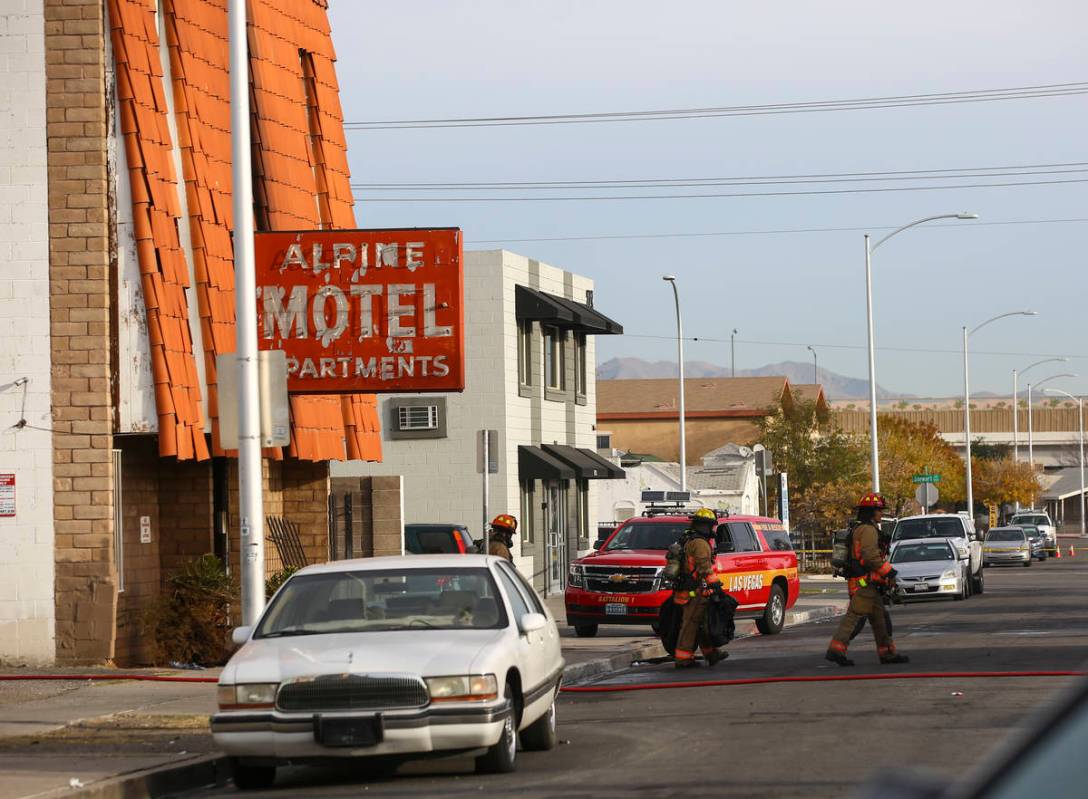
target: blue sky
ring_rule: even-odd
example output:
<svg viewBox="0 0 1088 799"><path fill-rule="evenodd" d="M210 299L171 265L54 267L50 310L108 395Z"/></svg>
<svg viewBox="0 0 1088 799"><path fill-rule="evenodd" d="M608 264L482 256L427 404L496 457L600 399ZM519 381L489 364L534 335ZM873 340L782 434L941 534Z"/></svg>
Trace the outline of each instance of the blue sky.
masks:
<svg viewBox="0 0 1088 799"><path fill-rule="evenodd" d="M1083 34L1088 24L1088 5L1077 2L752 3L698 2L439 2L383 3L331 0L331 15L345 117L349 121L565 113L756 104L998 88L1088 80ZM501 246L595 278L597 305L635 335L600 338L598 357L674 358L672 299L661 273L677 274L688 334L723 339L739 328L738 368L811 357L804 345L817 345L821 366L859 378L866 372L862 233L853 232L490 244L473 242L550 237L897 225L932 214L970 209L988 221L1088 218L1088 184L798 197L592 202L381 203L376 195L359 197L356 214L361 227L460 225L470 249ZM349 156L355 183L627 179L908 170L1087 161L1088 104L1081 96L916 108L615 124L349 132ZM982 390L1009 391L1012 371L1038 358L998 353L1052 353L1079 356L1058 369L1083 376L1056 384L1075 393L1088 391L1088 345L1083 336L1088 224L963 225L912 230L885 245L874 260L877 347L951 351L946 353L883 351L878 354L878 382L894 391L943 396L961 391L960 326L1026 306L1041 315L998 321L972 339L972 385ZM687 358L728 363L728 341L689 343Z"/></svg>

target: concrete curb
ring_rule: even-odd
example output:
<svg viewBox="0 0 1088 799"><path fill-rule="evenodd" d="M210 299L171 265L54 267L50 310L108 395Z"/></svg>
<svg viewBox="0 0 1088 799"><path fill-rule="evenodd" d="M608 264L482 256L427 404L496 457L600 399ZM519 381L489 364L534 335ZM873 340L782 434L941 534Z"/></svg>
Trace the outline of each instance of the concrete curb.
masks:
<svg viewBox="0 0 1088 799"><path fill-rule="evenodd" d="M137 771L101 780L79 789L63 788L37 795L36 799L52 799L56 797L77 797L81 799L151 799L173 796L202 788L218 787L226 784L230 776L230 769L227 756L220 754L195 756L184 762Z"/></svg>
<svg viewBox="0 0 1088 799"><path fill-rule="evenodd" d="M638 661L662 657L668 655L659 641L637 646L612 656L570 665L564 668L563 684L572 684L584 681L625 668ZM784 627L788 627L835 618L845 613L845 606L827 605L799 611L789 611ZM758 636L759 632L753 631L738 633L734 640Z"/></svg>

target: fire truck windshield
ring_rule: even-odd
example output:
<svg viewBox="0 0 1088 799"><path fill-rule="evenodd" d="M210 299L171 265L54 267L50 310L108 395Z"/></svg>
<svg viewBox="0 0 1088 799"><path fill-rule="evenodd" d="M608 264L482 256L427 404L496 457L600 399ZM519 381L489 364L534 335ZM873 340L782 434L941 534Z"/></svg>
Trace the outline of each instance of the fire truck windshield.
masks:
<svg viewBox="0 0 1088 799"><path fill-rule="evenodd" d="M669 546L676 542L688 527L687 523L668 522L636 521L624 525L613 537L605 547L605 551L626 550L667 550Z"/></svg>

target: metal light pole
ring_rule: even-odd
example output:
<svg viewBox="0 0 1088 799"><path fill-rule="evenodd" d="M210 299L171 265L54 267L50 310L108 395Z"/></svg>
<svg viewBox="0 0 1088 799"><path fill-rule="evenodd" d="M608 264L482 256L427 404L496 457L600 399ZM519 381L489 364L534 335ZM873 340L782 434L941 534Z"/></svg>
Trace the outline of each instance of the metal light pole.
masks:
<svg viewBox="0 0 1088 799"><path fill-rule="evenodd" d="M1052 362L1066 362L1070 359L1064 357L1046 358L1045 359L1035 362L1021 370L1013 370L1013 392L1012 396L1013 412L1013 437L1014 461L1018 462L1019 458L1019 448L1018 435L1019 431L1018 422L1018 378L1037 366Z"/></svg>
<svg viewBox="0 0 1088 799"><path fill-rule="evenodd" d="M677 325L677 337L679 388L679 439L680 491L686 490L686 444L684 364L682 319L675 275L666 275L661 278L671 285L674 296Z"/></svg>
<svg viewBox="0 0 1088 799"><path fill-rule="evenodd" d="M231 94L233 235L235 273L236 335L238 374L238 402L239 446L238 450L241 590L242 622L245 626L255 624L265 604L264 555L264 517L262 487L262 457L260 443L260 410L256 305L256 284L254 259L250 97L246 0L229 0L230 89Z"/></svg>
<svg viewBox="0 0 1088 799"><path fill-rule="evenodd" d="M806 347L812 354L814 366L814 384L818 384L818 370L817 355L816 351L813 346L810 345Z"/></svg>
<svg viewBox="0 0 1088 799"><path fill-rule="evenodd" d="M1080 492L1080 533L1083 538L1086 534L1085 503L1085 463L1083 398L1079 398L1065 391L1058 389L1044 389L1045 392L1063 395L1071 399L1077 403L1078 409L1079 433Z"/></svg>
<svg viewBox="0 0 1088 799"><path fill-rule="evenodd" d="M971 454L970 421L969 367L968 356L968 341L970 336L987 325L1000 319L1015 316L1035 316L1038 312L1031 310L1023 310L1004 313L993 317L977 325L969 331L965 325L962 329L963 341L964 399L964 424L966 475L967 509L970 518L974 520L973 486Z"/></svg>
<svg viewBox="0 0 1088 799"><path fill-rule="evenodd" d="M731 376L735 378L736 377L735 360L735 337L738 333L738 329L733 329L730 337L731 351Z"/></svg>
<svg viewBox="0 0 1088 799"><path fill-rule="evenodd" d="M872 487L874 492L880 492L879 460L879 452L877 436L877 419L875 358L872 292L871 259L872 253L892 237L910 228L932 221L944 219L977 219L978 215L974 213L963 212L959 213L935 215L917 220L894 230L870 246L870 234L864 234L867 315L870 419L871 454Z"/></svg>
<svg viewBox="0 0 1088 799"><path fill-rule="evenodd" d="M1034 385L1029 382L1027 390L1028 414L1028 441L1029 461L1032 471L1034 471L1033 436L1033 416L1032 412L1033 400L1032 395L1033 387L1037 388L1050 381L1062 378L1072 378L1078 376L1073 373L1061 373L1045 378Z"/></svg>

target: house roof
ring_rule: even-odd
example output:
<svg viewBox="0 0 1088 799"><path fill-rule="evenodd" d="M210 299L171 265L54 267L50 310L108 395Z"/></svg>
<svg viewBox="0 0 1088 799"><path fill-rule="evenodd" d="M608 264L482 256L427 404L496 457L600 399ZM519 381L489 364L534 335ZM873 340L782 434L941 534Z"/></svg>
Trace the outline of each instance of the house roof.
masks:
<svg viewBox="0 0 1088 799"><path fill-rule="evenodd" d="M699 378L685 380L685 416L689 418L744 417L763 417L780 406L791 402L791 388L786 377L773 376L769 377ZM677 418L678 414L678 381L674 379L622 379L597 382L597 419Z"/></svg>
<svg viewBox="0 0 1088 799"><path fill-rule="evenodd" d="M695 491L716 491L724 493L739 493L743 492L748 471L753 467L751 462L739 461L728 466L710 468L688 467L686 481L688 489ZM651 467L679 482L679 463L653 463Z"/></svg>
<svg viewBox="0 0 1088 799"><path fill-rule="evenodd" d="M795 401L800 402L810 402L815 403L818 412L825 413L829 411L829 404L822 384L808 384L790 383L790 390Z"/></svg>
<svg viewBox="0 0 1088 799"><path fill-rule="evenodd" d="M118 88L117 99L132 192L134 232L145 305L158 419L160 455L199 460L224 452L219 443L216 356L235 350L232 191L227 4L220 0L189 0L162 6L173 86L166 86L155 10L143 0L109 0L109 14ZM254 179L259 229L353 228L355 222L326 0L250 0L249 44L254 124ZM309 460L342 459L381 460L379 421L374 397L365 395L291 397L292 442L287 454ZM172 96L181 174L174 172L174 141L168 121L167 97ZM207 391L212 434L210 453L205 438L201 403L202 389ZM190 234L194 287L179 233L186 225ZM195 295L199 327L190 329L188 288ZM195 353L203 349L206 386L201 386ZM184 191L187 220L178 196ZM279 449L265 453L278 458Z"/></svg>
<svg viewBox="0 0 1088 799"><path fill-rule="evenodd" d="M1076 496L1081 492L1080 473L1079 467L1066 467L1061 469L1047 472L1040 481L1043 486L1042 498L1048 500L1061 500Z"/></svg>

